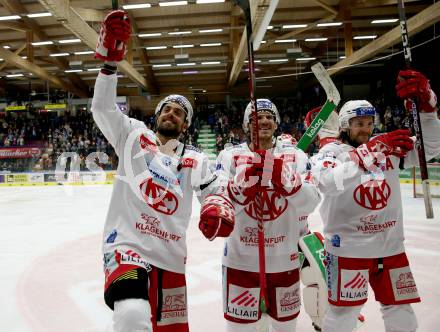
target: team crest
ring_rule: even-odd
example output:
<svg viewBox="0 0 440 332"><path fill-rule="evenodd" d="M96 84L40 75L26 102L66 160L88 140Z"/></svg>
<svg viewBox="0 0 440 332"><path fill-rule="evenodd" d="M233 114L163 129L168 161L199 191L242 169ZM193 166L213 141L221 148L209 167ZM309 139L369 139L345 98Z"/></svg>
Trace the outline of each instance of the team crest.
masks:
<svg viewBox="0 0 440 332"><path fill-rule="evenodd" d="M282 195L276 192L272 189L263 190L259 193L261 201L261 215L260 212L260 208L256 202L257 199L253 200L245 207L245 211L248 216L256 220L261 216L263 217L263 221L272 221L276 219L287 209L288 203L287 199Z"/></svg>
<svg viewBox="0 0 440 332"><path fill-rule="evenodd" d="M159 212L167 215L171 215L177 210L178 206L178 200L176 196L172 192L161 186L156 184L151 178L141 183L140 187L142 196L147 204L154 209Z"/></svg>
<svg viewBox="0 0 440 332"><path fill-rule="evenodd" d="M386 180L370 180L358 186L354 191L353 197L356 203L365 208L371 210L379 210L384 208L387 206L388 200L391 194L391 189Z"/></svg>

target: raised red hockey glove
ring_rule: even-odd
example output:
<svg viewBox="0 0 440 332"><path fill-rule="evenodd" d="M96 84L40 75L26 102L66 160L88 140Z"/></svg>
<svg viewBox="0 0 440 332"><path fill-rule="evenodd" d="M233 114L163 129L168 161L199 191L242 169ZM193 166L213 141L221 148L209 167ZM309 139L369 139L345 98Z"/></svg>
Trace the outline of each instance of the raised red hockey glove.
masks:
<svg viewBox="0 0 440 332"><path fill-rule="evenodd" d="M97 46L95 52L95 57L107 61L113 61L117 62L122 60L126 52L126 44L130 37L131 31L130 19L125 11L121 10L116 10L109 13L102 22Z"/></svg>
<svg viewBox="0 0 440 332"><path fill-rule="evenodd" d="M414 143L410 135L411 135L410 131L406 129L394 131L377 136L370 140L368 143L360 145L355 151L354 149L355 157L363 168L368 169L377 162L381 162L385 160L386 156L393 155L399 157L404 157L408 152L414 148Z"/></svg>
<svg viewBox="0 0 440 332"><path fill-rule="evenodd" d="M205 237L211 241L217 237L228 237L234 228L235 218L234 207L228 199L220 195L210 195L205 198L202 205L199 226L199 228Z"/></svg>
<svg viewBox="0 0 440 332"><path fill-rule="evenodd" d="M409 112L412 108L412 100L407 100L412 98L417 97L419 102L419 108L420 112L432 112L436 111L437 98L435 94L432 90L430 86L429 81L424 75L417 71L411 70L401 70L398 75L396 89L397 94L400 98L405 99L405 107Z"/></svg>

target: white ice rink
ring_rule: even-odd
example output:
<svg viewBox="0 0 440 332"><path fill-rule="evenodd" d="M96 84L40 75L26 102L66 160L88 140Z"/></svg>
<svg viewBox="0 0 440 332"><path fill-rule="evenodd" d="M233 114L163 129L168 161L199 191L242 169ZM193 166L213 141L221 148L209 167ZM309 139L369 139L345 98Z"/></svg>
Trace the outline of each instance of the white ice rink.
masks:
<svg viewBox="0 0 440 332"><path fill-rule="evenodd" d="M0 332L98 332L111 331L111 312L105 305L102 298L103 280L101 257L101 234L110 197L112 185L99 186L8 187L0 187ZM419 332L440 332L440 200L434 200L436 218L432 221L425 219L422 199L412 199L409 185L402 185L403 191L404 220L406 229L406 245L414 276L423 302L414 306L419 320ZM188 234L188 268L187 272L190 328L192 332L217 332L224 331L221 300L221 269L222 239L211 242L204 239L197 229L198 204L194 203L193 219ZM384 331L380 313L370 290L370 299L363 311L368 321L358 332L368 332ZM299 318L297 331L313 331L309 318L303 312ZM310 218L312 230L321 230L319 214L314 213Z"/></svg>

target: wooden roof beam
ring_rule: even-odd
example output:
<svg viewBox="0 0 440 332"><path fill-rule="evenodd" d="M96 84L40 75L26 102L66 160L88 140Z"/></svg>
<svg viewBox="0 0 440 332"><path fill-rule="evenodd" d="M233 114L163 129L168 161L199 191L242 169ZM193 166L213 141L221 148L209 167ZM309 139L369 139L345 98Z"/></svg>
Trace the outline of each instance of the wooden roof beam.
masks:
<svg viewBox="0 0 440 332"><path fill-rule="evenodd" d="M18 55L26 48L26 44L23 44L22 46L15 51L14 50L14 54ZM10 64L5 58L5 62L1 65L0 66L0 71L2 71L5 67L9 65Z"/></svg>
<svg viewBox="0 0 440 332"><path fill-rule="evenodd" d="M74 8L70 7L68 0L39 0L40 3L66 28L79 38L91 49L95 49L98 38L97 32L90 27ZM123 72L135 83L147 89L149 88L147 81L134 67L124 60L118 63L119 69Z"/></svg>
<svg viewBox="0 0 440 332"><path fill-rule="evenodd" d="M64 90L69 91L78 96L82 98L88 98L88 93L80 89L74 85L61 79L57 77L52 75L44 69L22 58L18 55L6 49L0 48L0 57L17 67L22 69L25 71L30 72L43 80L48 82Z"/></svg>
<svg viewBox="0 0 440 332"><path fill-rule="evenodd" d="M33 19L26 17L22 17L22 19L25 24L41 41L50 40L50 39L39 25ZM25 7L18 1L12 0L0 0L0 3L11 13L26 13L27 11ZM68 77L71 81L81 89L88 92L89 87L78 75L74 73L69 73ZM56 58L57 65L63 70L71 68L70 67L66 59ZM47 50L49 54L50 53L59 53L60 51L58 47L54 45L45 45L40 48Z"/></svg>
<svg viewBox="0 0 440 332"><path fill-rule="evenodd" d="M228 86L231 87L235 84L243 66L248 51L247 48L247 43L246 28L244 28L242 36L240 42L232 67L228 82ZM264 13L267 7L265 0L250 0L250 9L252 20L253 32L258 30L264 16Z"/></svg>
<svg viewBox="0 0 440 332"><path fill-rule="evenodd" d="M338 11L334 8L327 4L322 0L313 0L317 5L325 9L331 13L335 15L339 14L338 13Z"/></svg>
<svg viewBox="0 0 440 332"><path fill-rule="evenodd" d="M400 25L391 30L355 52L350 56L340 61L328 69L331 75L344 70L348 68L350 65L358 63L371 58L383 50L401 42L401 34ZM407 27L409 36L413 35L430 26L440 21L440 1L434 4L424 9L424 10L407 20ZM397 4L396 6L396 12L397 10Z"/></svg>

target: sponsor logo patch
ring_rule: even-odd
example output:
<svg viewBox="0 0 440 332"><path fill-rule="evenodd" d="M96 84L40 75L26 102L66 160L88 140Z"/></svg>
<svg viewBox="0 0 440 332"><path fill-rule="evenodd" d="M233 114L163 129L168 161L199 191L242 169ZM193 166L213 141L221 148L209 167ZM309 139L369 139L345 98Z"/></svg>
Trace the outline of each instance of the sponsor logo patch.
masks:
<svg viewBox="0 0 440 332"><path fill-rule="evenodd" d="M111 233L109 235L106 240L106 243L114 243L115 240L117 236L117 232L116 229L113 229Z"/></svg>
<svg viewBox="0 0 440 332"><path fill-rule="evenodd" d="M229 285L229 290L227 308L227 314L231 317L246 320L254 321L258 319L258 314L259 288L245 288L234 285Z"/></svg>
<svg viewBox="0 0 440 332"><path fill-rule="evenodd" d="M162 289L163 295L163 300L161 316L161 320L157 322L157 326L162 326L187 322L187 306L186 291L186 287L177 287L179 288Z"/></svg>
<svg viewBox="0 0 440 332"><path fill-rule="evenodd" d="M348 270L342 269L341 272L340 298L341 301L346 301L353 302L361 300L367 299L368 295L368 270Z"/></svg>
<svg viewBox="0 0 440 332"><path fill-rule="evenodd" d="M392 269L389 271L393 289L394 296L396 301L399 301L419 298L418 291L411 271L409 267L401 267L403 268Z"/></svg>
<svg viewBox="0 0 440 332"><path fill-rule="evenodd" d="M279 318L292 316L299 313L301 303L299 289L299 281L293 285L289 287L280 287L276 288L277 315Z"/></svg>

